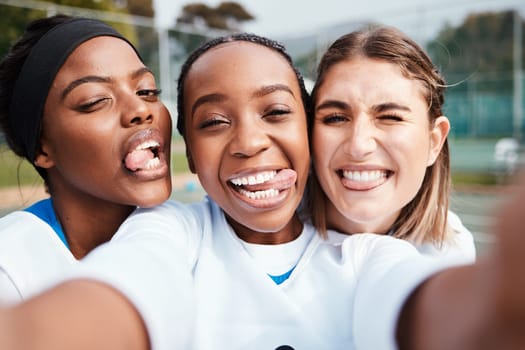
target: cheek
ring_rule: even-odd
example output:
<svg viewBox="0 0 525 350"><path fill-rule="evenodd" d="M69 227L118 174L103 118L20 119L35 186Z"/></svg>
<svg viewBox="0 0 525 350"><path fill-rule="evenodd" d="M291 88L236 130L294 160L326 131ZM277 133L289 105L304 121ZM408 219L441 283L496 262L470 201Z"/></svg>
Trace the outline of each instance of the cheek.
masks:
<svg viewBox="0 0 525 350"><path fill-rule="evenodd" d="M336 146L339 142L336 135L330 135L322 130L319 128L312 133L312 156L314 164L322 165L326 165L333 156L335 152Z"/></svg>

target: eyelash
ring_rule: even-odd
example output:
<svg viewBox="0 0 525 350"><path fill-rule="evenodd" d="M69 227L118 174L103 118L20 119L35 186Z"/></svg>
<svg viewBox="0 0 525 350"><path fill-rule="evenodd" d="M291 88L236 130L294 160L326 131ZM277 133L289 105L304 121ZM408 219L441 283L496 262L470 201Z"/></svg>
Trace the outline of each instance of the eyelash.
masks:
<svg viewBox="0 0 525 350"><path fill-rule="evenodd" d="M106 97L107 98L101 98L94 101L83 104L78 107L79 112L90 112L95 106L104 101L111 99ZM155 97L155 98L159 96L161 93L161 89L145 89L137 91L137 95L141 97L151 98Z"/></svg>
<svg viewBox="0 0 525 350"><path fill-rule="evenodd" d="M146 89L142 90L137 91L137 95L142 96L152 97L156 97L160 95L162 91L161 89Z"/></svg>
<svg viewBox="0 0 525 350"><path fill-rule="evenodd" d="M333 123L340 122L347 120L347 118L342 115L338 114L332 114L322 118L322 122L325 124L329 124Z"/></svg>
<svg viewBox="0 0 525 350"><path fill-rule="evenodd" d="M322 122L326 124L340 122L347 120L348 118L342 115L338 114L331 114L333 115L324 116L326 117L322 118ZM386 114L378 116L377 118L381 120L383 120L402 121L404 119L400 116L394 113L390 114Z"/></svg>
<svg viewBox="0 0 525 350"><path fill-rule="evenodd" d="M224 120L220 118L214 117L215 118L208 119L204 121L199 125L199 129L205 129L220 125L226 122Z"/></svg>
<svg viewBox="0 0 525 350"><path fill-rule="evenodd" d="M263 115L263 118L278 118L287 115L291 113L291 111L287 109L276 108L269 111Z"/></svg>
<svg viewBox="0 0 525 350"><path fill-rule="evenodd" d="M390 113L392 114L387 114L379 116L379 119L384 119L396 121L402 121L403 119L402 117L394 113Z"/></svg>
<svg viewBox="0 0 525 350"><path fill-rule="evenodd" d="M78 106L78 110L81 112L86 112L84 113L90 112L93 108L94 107L100 103L106 100L109 100L109 98L101 98Z"/></svg>

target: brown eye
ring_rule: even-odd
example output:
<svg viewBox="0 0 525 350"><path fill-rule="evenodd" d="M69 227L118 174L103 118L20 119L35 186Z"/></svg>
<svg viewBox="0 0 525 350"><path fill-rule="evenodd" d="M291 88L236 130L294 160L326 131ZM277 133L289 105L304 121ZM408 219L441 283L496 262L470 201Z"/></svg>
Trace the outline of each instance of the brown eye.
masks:
<svg viewBox="0 0 525 350"><path fill-rule="evenodd" d="M341 114L333 114L326 116L321 119L324 124L332 124L341 123L347 121L348 119L347 117Z"/></svg>
<svg viewBox="0 0 525 350"><path fill-rule="evenodd" d="M156 101L158 96L161 94L161 90L159 89L142 89L144 90L139 90L137 93L138 96L143 97L147 100L150 101Z"/></svg>

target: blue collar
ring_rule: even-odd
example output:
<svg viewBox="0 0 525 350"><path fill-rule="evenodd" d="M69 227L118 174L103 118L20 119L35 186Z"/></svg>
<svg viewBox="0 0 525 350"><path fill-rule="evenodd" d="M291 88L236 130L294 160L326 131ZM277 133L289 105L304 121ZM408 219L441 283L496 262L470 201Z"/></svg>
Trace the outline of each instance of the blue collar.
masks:
<svg viewBox="0 0 525 350"><path fill-rule="evenodd" d="M62 228L57 218L53 207L51 197L40 201L25 209L25 211L29 212L36 216L48 224L55 232L68 249L69 249L68 243Z"/></svg>

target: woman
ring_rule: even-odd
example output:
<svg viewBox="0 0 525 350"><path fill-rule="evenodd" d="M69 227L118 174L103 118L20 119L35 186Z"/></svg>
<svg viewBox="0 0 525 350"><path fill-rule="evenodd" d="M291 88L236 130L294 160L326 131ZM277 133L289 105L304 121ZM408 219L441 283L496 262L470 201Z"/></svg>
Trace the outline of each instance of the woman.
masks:
<svg viewBox="0 0 525 350"><path fill-rule="evenodd" d="M445 82L424 51L412 40L394 28L376 27L353 32L339 38L330 46L319 64L317 81L312 93L315 115L311 140L312 154L315 172L310 181L312 195L310 205L314 224L322 232L328 228L351 234L366 232L385 234L410 241L424 254L454 261L472 262L475 258L475 249L472 235L461 223L458 217L448 210L450 191L450 170L447 137L451 125L442 110Z"/></svg>
<svg viewBox="0 0 525 350"><path fill-rule="evenodd" d="M159 92L152 72L144 64L133 46L110 26L95 20L58 15L33 22L0 63L0 121L5 138L14 153L28 160L43 178L50 197L24 210L14 212L0 219L0 302L10 302L24 299L38 292L65 269L100 244L109 240L122 222L138 206L148 207L161 203L169 197L171 190L169 155L171 124L169 113L158 97Z"/></svg>

